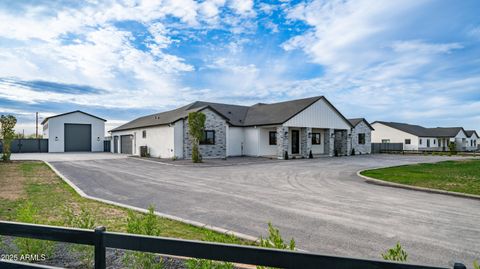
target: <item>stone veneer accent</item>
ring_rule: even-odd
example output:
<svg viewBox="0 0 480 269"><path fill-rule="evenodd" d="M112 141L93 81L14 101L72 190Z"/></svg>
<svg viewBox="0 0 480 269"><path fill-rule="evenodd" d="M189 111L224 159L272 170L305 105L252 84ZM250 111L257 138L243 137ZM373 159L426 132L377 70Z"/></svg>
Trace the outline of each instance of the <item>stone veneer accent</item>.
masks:
<svg viewBox="0 0 480 269"><path fill-rule="evenodd" d="M226 128L227 124L224 118L219 115L213 111L208 108L200 111L206 115L205 130L215 130L215 145L199 145L199 149L201 154L203 158L226 158ZM191 154L192 150L191 141L189 134L188 118L184 120L184 141L183 145L184 151L184 157L187 159L191 159Z"/></svg>
<svg viewBox="0 0 480 269"><path fill-rule="evenodd" d="M334 135L335 133L334 142L334 149L338 151L337 152L339 156L347 156L351 154L351 145L350 136L349 138L350 131L348 130L335 130Z"/></svg>
<svg viewBox="0 0 480 269"><path fill-rule="evenodd" d="M312 138L311 140L312 128L310 127L304 127L306 128L301 128L300 132L300 136L301 152L302 157L307 158L309 157L309 154L312 148ZM310 137L309 139L309 135L310 133Z"/></svg>
<svg viewBox="0 0 480 269"><path fill-rule="evenodd" d="M364 121L362 121L352 130L352 134L351 143L352 146L355 151L355 154L370 154L371 152L371 130L368 126ZM365 133L365 144L359 144L358 141L358 134L360 133Z"/></svg>
<svg viewBox="0 0 480 269"><path fill-rule="evenodd" d="M277 128L277 158L280 159L284 159L285 150L286 151L288 151L289 142L288 133L288 127L280 126L278 127Z"/></svg>

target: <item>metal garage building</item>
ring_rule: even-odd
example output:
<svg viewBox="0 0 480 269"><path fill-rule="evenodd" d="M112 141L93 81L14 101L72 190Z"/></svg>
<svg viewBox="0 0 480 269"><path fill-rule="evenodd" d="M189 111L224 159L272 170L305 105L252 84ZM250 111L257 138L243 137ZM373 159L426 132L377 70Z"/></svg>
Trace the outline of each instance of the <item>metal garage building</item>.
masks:
<svg viewBox="0 0 480 269"><path fill-rule="evenodd" d="M103 151L103 144L105 132L105 124L106 120L90 114L78 110L45 118L42 123L43 127L43 136L48 139L48 152L99 152Z"/></svg>

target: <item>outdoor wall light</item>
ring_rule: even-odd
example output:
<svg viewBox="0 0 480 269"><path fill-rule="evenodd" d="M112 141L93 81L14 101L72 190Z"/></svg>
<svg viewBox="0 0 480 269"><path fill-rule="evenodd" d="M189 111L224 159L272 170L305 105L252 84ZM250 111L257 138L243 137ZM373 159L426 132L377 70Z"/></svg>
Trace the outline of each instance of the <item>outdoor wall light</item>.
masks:
<svg viewBox="0 0 480 269"><path fill-rule="evenodd" d="M97 141L100 141L100 137L97 137Z"/></svg>
<svg viewBox="0 0 480 269"><path fill-rule="evenodd" d="M308 138L311 138L312 137L312 133L310 132L308 132Z"/></svg>
<svg viewBox="0 0 480 269"><path fill-rule="evenodd" d="M331 137L334 138L335 136L334 132L333 134L332 132Z"/></svg>
<svg viewBox="0 0 480 269"><path fill-rule="evenodd" d="M288 136L288 131L287 131L283 134L286 136Z"/></svg>
<svg viewBox="0 0 480 269"><path fill-rule="evenodd" d="M58 141L58 137L56 135L55 140L56 141Z"/></svg>

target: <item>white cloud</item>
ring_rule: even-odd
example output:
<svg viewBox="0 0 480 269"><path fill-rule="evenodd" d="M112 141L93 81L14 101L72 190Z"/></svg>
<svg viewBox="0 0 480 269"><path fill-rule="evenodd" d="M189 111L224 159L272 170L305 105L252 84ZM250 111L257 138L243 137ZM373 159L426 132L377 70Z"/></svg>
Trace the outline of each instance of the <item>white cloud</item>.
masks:
<svg viewBox="0 0 480 269"><path fill-rule="evenodd" d="M254 4L253 0L229 0L228 4L230 8L231 8L238 14L244 16L255 16L256 14L255 10L254 9Z"/></svg>

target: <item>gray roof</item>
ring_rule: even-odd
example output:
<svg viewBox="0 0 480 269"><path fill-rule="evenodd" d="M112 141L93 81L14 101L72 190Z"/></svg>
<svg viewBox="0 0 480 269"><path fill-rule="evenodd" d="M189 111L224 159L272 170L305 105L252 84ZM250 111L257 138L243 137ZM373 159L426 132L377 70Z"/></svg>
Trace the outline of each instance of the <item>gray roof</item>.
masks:
<svg viewBox="0 0 480 269"><path fill-rule="evenodd" d="M464 131L462 127L446 127L426 128L422 126L403 123L393 122L376 121L373 123L380 123L393 128L415 135L421 137L455 137L460 131Z"/></svg>
<svg viewBox="0 0 480 269"><path fill-rule="evenodd" d="M41 123L42 125L46 123L49 119L66 115L74 113L81 113L87 115L91 117L93 117L106 122L107 120L104 119L93 115L79 110L74 110L76 111L73 111L56 115L48 117L45 118Z"/></svg>
<svg viewBox="0 0 480 269"><path fill-rule="evenodd" d="M374 129L368 122L365 118L351 118L353 119L348 119L348 120L353 127L356 127L359 123L363 121L364 122L366 123L368 127L372 130L374 130Z"/></svg>
<svg viewBox="0 0 480 269"><path fill-rule="evenodd" d="M474 130L465 130L465 132L469 138L474 134L476 134L477 137L479 137L478 133Z"/></svg>
<svg viewBox="0 0 480 269"><path fill-rule="evenodd" d="M277 103L267 104L258 104L251 106L246 106L197 101L182 107L173 110L141 117L127 123L110 131L118 131L153 126L170 124L187 117L189 112L200 111L208 107L225 118L230 125L237 126L244 126L267 125L282 124L317 101L323 98L348 124L348 120L334 107L328 101L325 97L321 96L313 97Z"/></svg>

